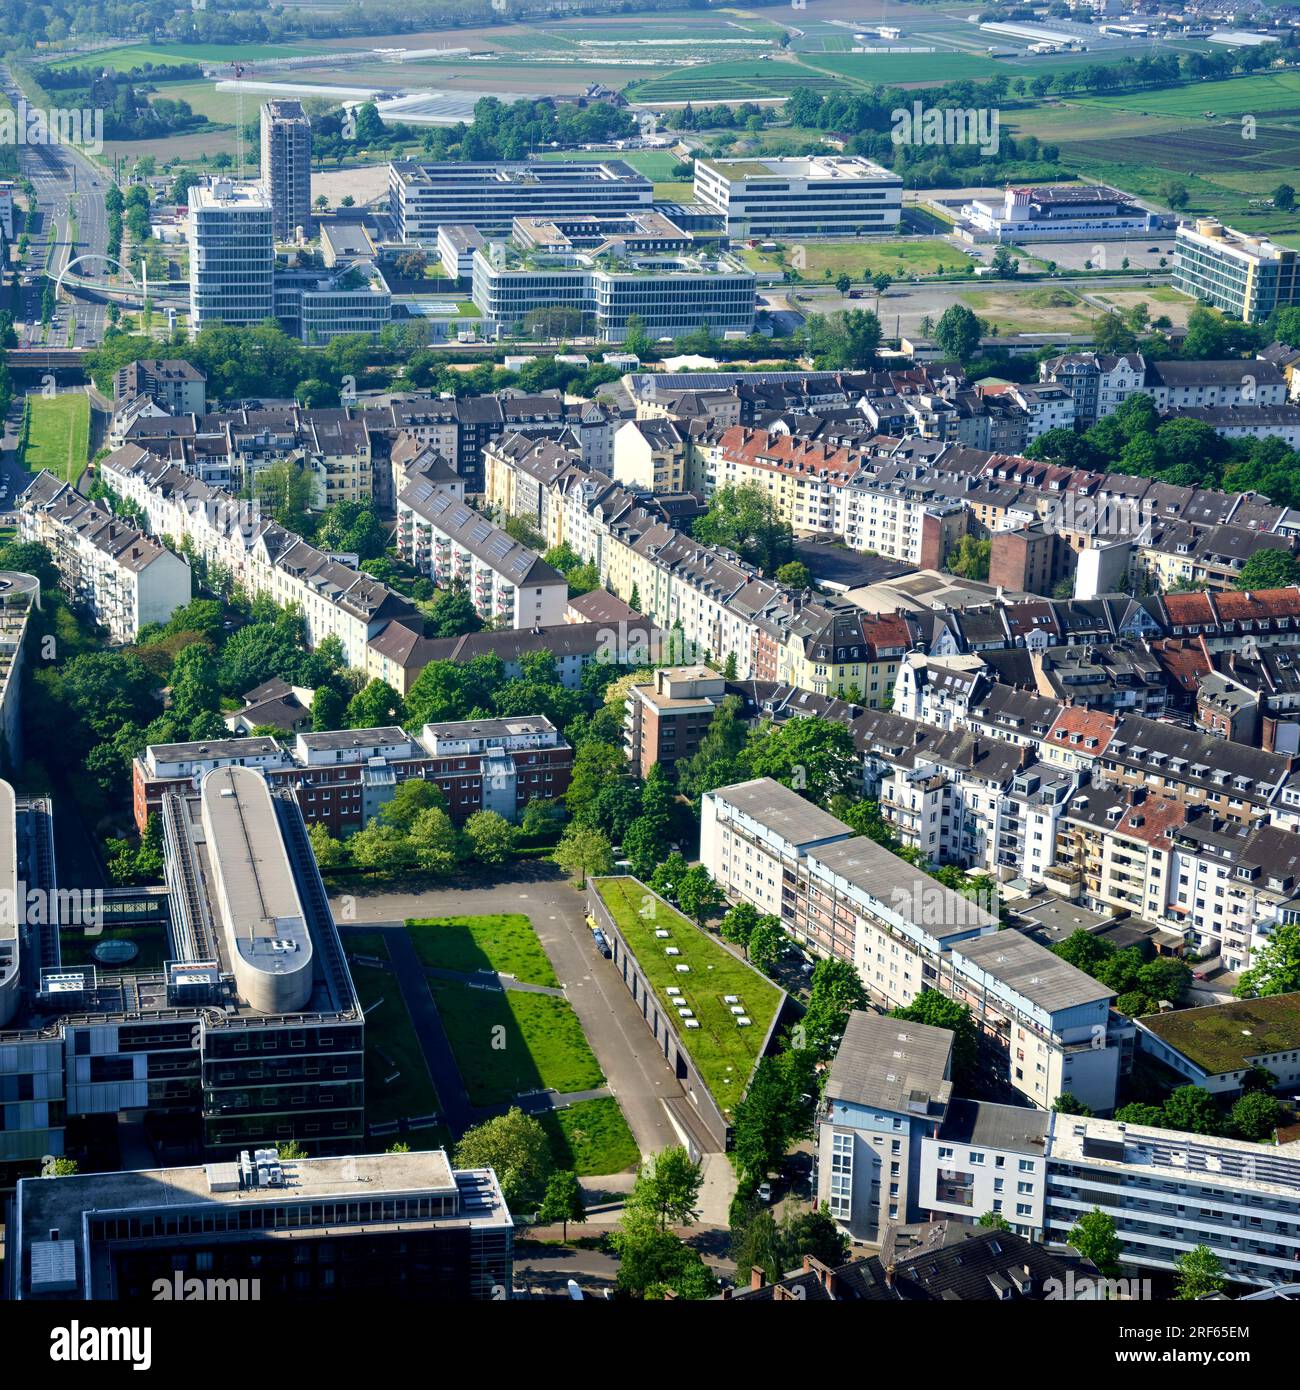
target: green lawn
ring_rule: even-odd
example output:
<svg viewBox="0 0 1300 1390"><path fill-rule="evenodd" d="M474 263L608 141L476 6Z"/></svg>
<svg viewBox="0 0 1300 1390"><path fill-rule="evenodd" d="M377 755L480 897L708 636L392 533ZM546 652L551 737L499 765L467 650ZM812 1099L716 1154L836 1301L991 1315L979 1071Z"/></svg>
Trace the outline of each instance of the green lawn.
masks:
<svg viewBox="0 0 1300 1390"><path fill-rule="evenodd" d="M801 244L804 265L800 272L805 281L819 281L829 269L834 277L847 272L857 283L882 271L897 280L914 274L924 276L961 270L970 259L943 240L931 239L920 241L878 239L866 236L856 239L821 241L811 240ZM791 267L795 245L782 243L780 250L773 252L744 248L741 257L755 270L783 270Z"/></svg>
<svg viewBox="0 0 1300 1390"><path fill-rule="evenodd" d="M470 917L410 920L405 926L423 964L468 973L481 970L490 970L515 977L522 982L557 987L560 983L526 915L505 914Z"/></svg>
<svg viewBox="0 0 1300 1390"><path fill-rule="evenodd" d="M376 931L353 930L345 928L342 932L342 940L345 948L349 955L358 954L374 957L386 961L391 959L388 944L383 933Z"/></svg>
<svg viewBox="0 0 1300 1390"><path fill-rule="evenodd" d="M579 1176L602 1176L634 1169L640 1162L640 1154L617 1100L613 1096L579 1102L564 1109L541 1114L539 1118L551 1142L553 1160L557 1168L574 1170Z"/></svg>
<svg viewBox="0 0 1300 1390"><path fill-rule="evenodd" d="M27 398L29 421L27 443L23 459L24 465L32 474L47 469L69 483L75 484L85 469L89 459L90 406L88 396L83 392L70 392L48 397L34 395Z"/></svg>
<svg viewBox="0 0 1300 1390"><path fill-rule="evenodd" d="M435 1001L471 1102L482 1107L512 1100L520 1093L546 1087L565 1092L592 1089L604 1084L600 1068L587 1043L576 1014L567 1001L553 996L514 991L497 991L431 980Z"/></svg>
<svg viewBox="0 0 1300 1390"><path fill-rule="evenodd" d="M960 299L997 330L994 336L1021 333L1087 333L1097 315L1072 292L1057 288L1012 289L1001 288L963 293Z"/></svg>
<svg viewBox="0 0 1300 1390"><path fill-rule="evenodd" d="M782 999L782 992L750 965L737 958L633 877L594 880L597 890L668 1014L677 1012L665 990L679 987L701 1026L697 1029L680 1028L680 1036L719 1107L729 1116L743 1094ZM747 1027L738 1027L724 998L735 994L753 1022ZM649 898L654 915L644 916L642 904ZM657 929L670 930L669 940L654 936ZM665 955L669 945L681 951L675 958ZM690 969L683 973L676 968L683 963Z"/></svg>
<svg viewBox="0 0 1300 1390"><path fill-rule="evenodd" d="M352 965L350 969L365 1014L365 1065L366 1115L368 1122L377 1123L434 1113L441 1107L396 977L380 968ZM401 1074L390 1083L385 1079L395 1070Z"/></svg>

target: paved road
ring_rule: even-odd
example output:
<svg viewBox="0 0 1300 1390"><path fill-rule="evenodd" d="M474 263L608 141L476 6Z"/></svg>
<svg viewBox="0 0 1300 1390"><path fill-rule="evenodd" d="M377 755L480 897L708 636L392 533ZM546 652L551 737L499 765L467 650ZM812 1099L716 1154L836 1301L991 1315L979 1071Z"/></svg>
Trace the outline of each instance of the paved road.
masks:
<svg viewBox="0 0 1300 1390"><path fill-rule="evenodd" d="M618 1097L641 1153L650 1154L680 1142L661 1104L664 1097L681 1094L680 1087L652 1043L642 1018L612 966L593 952L582 896L550 865L512 865L509 879L491 885L431 886L426 890L401 893L361 893L349 896L344 910L343 893L334 897L336 916L350 926L400 922L409 917L473 915L519 911L528 915L583 1027L612 1092ZM412 947L410 957L404 956L401 970L422 971ZM429 993L422 979L417 994ZM442 1083L435 1077L441 1095Z"/></svg>

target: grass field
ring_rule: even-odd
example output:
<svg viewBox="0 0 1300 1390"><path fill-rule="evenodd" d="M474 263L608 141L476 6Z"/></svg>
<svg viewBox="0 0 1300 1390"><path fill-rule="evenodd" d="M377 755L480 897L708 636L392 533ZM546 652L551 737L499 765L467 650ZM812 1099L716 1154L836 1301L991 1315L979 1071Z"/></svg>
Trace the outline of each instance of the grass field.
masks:
<svg viewBox="0 0 1300 1390"><path fill-rule="evenodd" d="M804 265L800 273L806 281L822 279L828 269L834 277L847 272L856 282L882 271L897 279L912 275L928 275L962 270L969 258L943 240L906 241L863 238L843 241L809 241L802 244ZM755 270L781 270L791 267L795 247L783 244L780 251L768 252L753 248L742 249L742 258Z"/></svg>
<svg viewBox="0 0 1300 1390"><path fill-rule="evenodd" d="M29 418L26 447L23 458L24 465L32 474L47 469L68 483L75 484L85 469L89 458L90 405L88 396L83 392L66 392L51 397L29 396L26 401Z"/></svg>
<svg viewBox="0 0 1300 1390"><path fill-rule="evenodd" d="M593 882L666 1013L677 1012L666 989L680 988L700 1027L680 1032L696 1066L719 1107L728 1115L744 1092L781 999L781 992L768 980L664 902L650 895L654 916L642 916L642 905L649 892L634 878L605 878ZM728 994L736 996L753 1022L747 1027L739 1027L725 998ZM668 939L656 937L655 930L669 930ZM681 953L670 958L665 952L670 945ZM679 964L689 966L686 972L678 971Z"/></svg>
<svg viewBox="0 0 1300 1390"><path fill-rule="evenodd" d="M528 918L520 913L454 918L409 920L405 927L423 964L466 973L489 970L512 976L522 982L557 987L559 982Z"/></svg>
<svg viewBox="0 0 1300 1390"><path fill-rule="evenodd" d="M342 934L343 943L348 953L365 955L386 961L391 959L388 945L383 932L346 929Z"/></svg>
<svg viewBox="0 0 1300 1390"><path fill-rule="evenodd" d="M365 1013L365 1080L367 1121L377 1123L431 1114L439 1110L439 1101L396 978L384 969L353 965L349 967ZM390 1083L387 1079L396 1069L401 1074Z"/></svg>
<svg viewBox="0 0 1300 1390"><path fill-rule="evenodd" d="M1173 289L1161 285L1147 289L1131 290L1108 290L1094 295L1095 297L1125 312L1140 303L1147 303L1151 318L1167 316L1175 327L1185 327L1191 310L1197 306L1195 300Z"/></svg>
<svg viewBox="0 0 1300 1390"><path fill-rule="evenodd" d="M1043 332L1082 333L1088 331L1095 315L1079 298L1067 290L1038 288L1029 290L1004 289L968 292L961 295L961 300L997 330L997 335Z"/></svg>
<svg viewBox="0 0 1300 1390"><path fill-rule="evenodd" d="M578 150L548 151L541 156L543 160L556 160L570 162L589 162L594 159L612 158L623 162L652 180L667 181L671 179L673 171L679 161L677 156L667 151L659 150L636 150L632 151L594 154L590 151Z"/></svg>
<svg viewBox="0 0 1300 1390"><path fill-rule="evenodd" d="M544 1113L539 1118L550 1139L553 1159L556 1168L572 1170L580 1176L602 1176L633 1169L639 1164L640 1154L617 1100L611 1096L576 1103L561 1110Z"/></svg>
<svg viewBox="0 0 1300 1390"><path fill-rule="evenodd" d="M471 1103L482 1106L510 1101L523 1092L549 1088L564 1092L592 1089L604 1084L600 1068L588 1045L575 1012L565 999L513 990L495 991L436 980L430 982L441 1019L448 1035Z"/></svg>

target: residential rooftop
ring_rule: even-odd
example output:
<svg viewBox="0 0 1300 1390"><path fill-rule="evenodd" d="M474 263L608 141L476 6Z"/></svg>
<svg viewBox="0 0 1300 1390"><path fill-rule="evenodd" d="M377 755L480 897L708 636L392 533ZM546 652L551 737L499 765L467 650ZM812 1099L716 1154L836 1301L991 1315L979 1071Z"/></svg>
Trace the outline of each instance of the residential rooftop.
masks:
<svg viewBox="0 0 1300 1390"><path fill-rule="evenodd" d="M824 1091L827 1101L882 1109L900 1114L942 1115L951 1097L952 1081L948 1079L953 1041L952 1031L856 1009L850 1015Z"/></svg>
<svg viewBox="0 0 1300 1390"><path fill-rule="evenodd" d="M1175 1049L1209 1076L1249 1069L1257 1057L1300 1048L1300 993L1290 993L1148 1015L1140 1019L1143 1026L1170 1047Z"/></svg>

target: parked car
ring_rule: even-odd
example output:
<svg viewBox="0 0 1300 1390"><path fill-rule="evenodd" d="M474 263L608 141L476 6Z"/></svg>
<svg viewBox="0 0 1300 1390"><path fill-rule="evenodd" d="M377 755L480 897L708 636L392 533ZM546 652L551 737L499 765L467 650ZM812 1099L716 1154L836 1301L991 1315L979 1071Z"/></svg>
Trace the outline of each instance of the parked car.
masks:
<svg viewBox="0 0 1300 1390"><path fill-rule="evenodd" d="M772 1199L772 1186L770 1182L765 1180L758 1185L757 1193L759 1200L765 1203L769 1203Z"/></svg>
<svg viewBox="0 0 1300 1390"><path fill-rule="evenodd" d="M599 953L605 958L612 958L612 953L607 941L602 932L597 928L593 934L593 941Z"/></svg>

